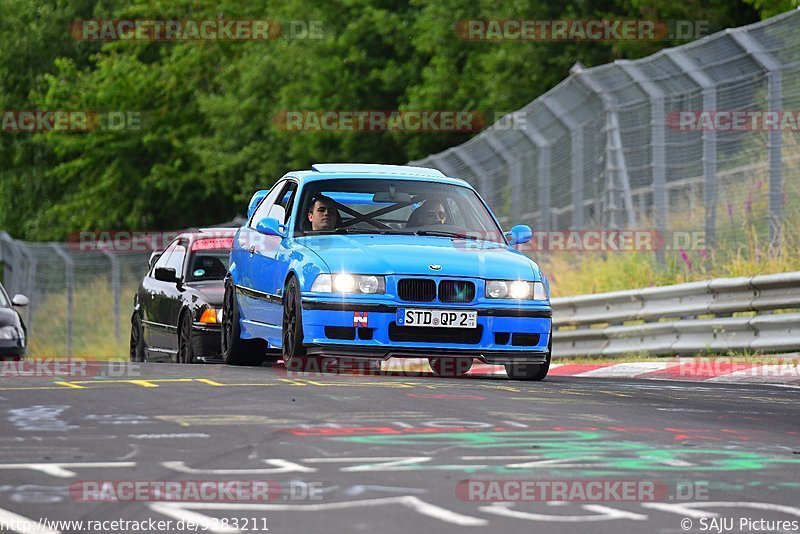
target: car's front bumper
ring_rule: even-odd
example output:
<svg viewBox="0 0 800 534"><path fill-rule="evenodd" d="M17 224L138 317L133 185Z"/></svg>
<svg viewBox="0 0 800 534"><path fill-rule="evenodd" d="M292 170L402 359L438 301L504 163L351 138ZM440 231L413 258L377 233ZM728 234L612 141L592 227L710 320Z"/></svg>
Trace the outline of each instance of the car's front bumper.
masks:
<svg viewBox="0 0 800 534"><path fill-rule="evenodd" d="M213 324L194 322L192 334L192 346L195 357L200 360L205 362L212 363L222 362L223 360L221 353L221 324Z"/></svg>
<svg viewBox="0 0 800 534"><path fill-rule="evenodd" d="M433 357L472 357L489 364L542 363L547 359L552 322L552 309L545 304L510 307L469 306L437 303L381 304L358 301L324 300L304 298L302 302L304 339L309 354L371 359L386 359L392 357L428 358ZM398 326L396 321L398 308L431 308L477 311L477 329L414 329Z"/></svg>
<svg viewBox="0 0 800 534"><path fill-rule="evenodd" d="M0 340L0 358L20 358L26 356L26 347L20 345L19 340Z"/></svg>

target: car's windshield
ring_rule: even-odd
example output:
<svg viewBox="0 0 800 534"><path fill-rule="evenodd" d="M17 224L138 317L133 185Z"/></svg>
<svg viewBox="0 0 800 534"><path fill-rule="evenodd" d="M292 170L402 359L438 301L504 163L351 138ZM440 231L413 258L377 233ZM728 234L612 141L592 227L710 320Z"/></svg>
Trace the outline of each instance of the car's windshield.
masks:
<svg viewBox="0 0 800 534"><path fill-rule="evenodd" d="M0 289L0 307L9 307L9 304L4 291L1 287Z"/></svg>
<svg viewBox="0 0 800 534"><path fill-rule="evenodd" d="M189 282L213 280L223 280L227 272L229 264L229 250L225 249L212 249L199 252L193 252L189 260L189 268L186 275L186 281Z"/></svg>
<svg viewBox="0 0 800 534"><path fill-rule="evenodd" d="M505 243L502 232L475 192L465 187L448 184L410 180L370 179L343 179L314 182L305 187L294 235L322 233L354 233L406 234L474 238ZM334 204L336 216L318 220L315 216L315 207L322 205Z"/></svg>

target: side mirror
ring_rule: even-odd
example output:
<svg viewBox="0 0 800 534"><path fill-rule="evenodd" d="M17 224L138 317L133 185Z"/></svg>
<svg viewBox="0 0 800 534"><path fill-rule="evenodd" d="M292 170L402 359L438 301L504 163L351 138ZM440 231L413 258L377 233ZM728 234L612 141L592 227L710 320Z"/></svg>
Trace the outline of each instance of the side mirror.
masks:
<svg viewBox="0 0 800 534"><path fill-rule="evenodd" d="M269 217L265 217L257 223L256 230L263 235L285 238L286 236L286 227L280 223L277 219Z"/></svg>
<svg viewBox="0 0 800 534"><path fill-rule="evenodd" d="M170 283L179 283L180 281L177 276L174 268L159 267L155 269L154 277L157 280Z"/></svg>
<svg viewBox="0 0 800 534"><path fill-rule="evenodd" d="M148 263L148 269L152 269L155 264L162 255L164 253L162 252L155 251L151 253Z"/></svg>
<svg viewBox="0 0 800 534"><path fill-rule="evenodd" d="M23 307L28 306L30 301L25 295L19 294L15 294L12 299L12 306Z"/></svg>
<svg viewBox="0 0 800 534"><path fill-rule="evenodd" d="M247 211L247 218L249 221L257 208L262 199L268 195L269 189L261 190L254 193L249 203Z"/></svg>
<svg viewBox="0 0 800 534"><path fill-rule="evenodd" d="M518 245L528 243L532 240L532 231L530 227L526 225L516 225L511 228L511 230L505 234L509 240L509 245Z"/></svg>

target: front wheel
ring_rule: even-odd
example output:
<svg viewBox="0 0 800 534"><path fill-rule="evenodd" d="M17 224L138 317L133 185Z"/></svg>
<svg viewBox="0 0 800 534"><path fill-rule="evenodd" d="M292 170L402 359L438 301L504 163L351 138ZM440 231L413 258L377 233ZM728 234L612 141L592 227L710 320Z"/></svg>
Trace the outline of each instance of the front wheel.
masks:
<svg viewBox="0 0 800 534"><path fill-rule="evenodd" d="M223 304L222 331L221 347L225 363L229 365L246 366L260 366L266 358L266 341L258 339L240 339L241 332L239 308L236 302L233 285L226 284Z"/></svg>
<svg viewBox="0 0 800 534"><path fill-rule="evenodd" d="M187 311L183 315L180 323L180 327L178 337L178 344L179 348L178 353L178 363L190 364L195 363L195 357L192 344L192 323L191 312Z"/></svg>
<svg viewBox="0 0 800 534"><path fill-rule="evenodd" d="M541 364L506 364L505 367L508 377L513 380L540 381L544 379L548 374L551 360L552 348L552 332L551 330L548 345L548 350L545 362Z"/></svg>
<svg viewBox="0 0 800 534"><path fill-rule="evenodd" d="M429 364L434 373L438 376L443 377L456 377L465 375L471 368L473 364L473 358L451 358L446 357L442 358L429 358Z"/></svg>
<svg viewBox="0 0 800 534"><path fill-rule="evenodd" d="M144 362L146 350L143 335L141 321L137 313L135 311L131 319L131 326L129 356L131 362Z"/></svg>
<svg viewBox="0 0 800 534"><path fill-rule="evenodd" d="M306 356L306 350L303 344L304 337L302 321L302 308L299 285L296 278L292 277L288 281L284 295L283 302L282 337L282 356L287 370L297 372L321 371L322 363L320 358Z"/></svg>

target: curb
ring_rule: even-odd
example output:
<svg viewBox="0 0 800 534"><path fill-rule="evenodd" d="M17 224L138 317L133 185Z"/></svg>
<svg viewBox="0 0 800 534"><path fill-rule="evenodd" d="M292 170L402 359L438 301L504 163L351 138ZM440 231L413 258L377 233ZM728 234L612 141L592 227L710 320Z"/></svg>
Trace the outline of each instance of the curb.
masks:
<svg viewBox="0 0 800 534"><path fill-rule="evenodd" d="M615 378L625 378L682 381L717 383L755 384L766 384L796 387L800 387L800 366L796 360L788 360L784 363L770 364L748 363L737 363L724 358L719 360L709 359L700 359L685 361L608 363L586 364L551 364L548 377ZM430 371L426 360L418 359L410 359L402 361L392 359L382 367L386 371L408 371L414 369L421 371ZM506 375L504 367L496 365L476 365L466 374L471 375Z"/></svg>

